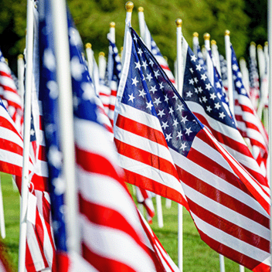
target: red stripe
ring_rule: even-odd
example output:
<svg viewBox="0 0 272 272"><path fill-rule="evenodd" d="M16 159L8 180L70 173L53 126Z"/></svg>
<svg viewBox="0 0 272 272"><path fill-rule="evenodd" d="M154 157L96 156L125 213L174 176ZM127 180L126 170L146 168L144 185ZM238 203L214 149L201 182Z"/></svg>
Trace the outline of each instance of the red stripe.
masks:
<svg viewBox="0 0 272 272"><path fill-rule="evenodd" d="M41 145L39 145L39 149L38 158L40 161L47 161L46 156L46 147Z"/></svg>
<svg viewBox="0 0 272 272"><path fill-rule="evenodd" d="M246 255L242 254L234 249L222 244L208 236L204 233L202 231L198 230L200 234L202 240L206 243L213 249L219 253L222 254L226 257L238 263L239 263L249 269L258 272L270 272L270 266L264 265L266 264L261 264L260 262L255 260L251 258Z"/></svg>
<svg viewBox="0 0 272 272"><path fill-rule="evenodd" d="M125 272L136 272L136 271L127 265L116 260L110 259L99 255L94 252L84 243L82 243L82 245L83 257L93 266L99 271L103 271L120 272L120 271Z"/></svg>
<svg viewBox="0 0 272 272"><path fill-rule="evenodd" d="M26 253L25 264L27 272L36 272L36 269L31 255L28 244L26 241Z"/></svg>
<svg viewBox="0 0 272 272"><path fill-rule="evenodd" d="M158 183L156 180L150 179L144 176L128 170L124 169L126 176L126 182L133 184L137 186L153 192L164 197L168 198L181 204L185 206L185 208L189 211L188 205L187 204L182 195L178 192L170 187L163 184Z"/></svg>
<svg viewBox="0 0 272 272"><path fill-rule="evenodd" d="M119 114L116 122L116 126L120 127L120 128L130 132L148 139L152 141L162 145L168 148L165 138L162 132L160 131L130 119Z"/></svg>
<svg viewBox="0 0 272 272"><path fill-rule="evenodd" d="M0 126L10 130L19 136L19 139L20 137L23 143L23 139L22 138L13 124L13 122L12 124L9 120L2 116L0 116ZM2 107L2 109L0 108L2 111L3 109Z"/></svg>
<svg viewBox="0 0 272 272"><path fill-rule="evenodd" d="M123 155L136 161L138 161L147 165L147 167L152 167L173 176L174 177L178 180L179 180L175 166L170 162L169 161L151 153L146 151L127 144L116 139L115 138L115 143L119 154Z"/></svg>

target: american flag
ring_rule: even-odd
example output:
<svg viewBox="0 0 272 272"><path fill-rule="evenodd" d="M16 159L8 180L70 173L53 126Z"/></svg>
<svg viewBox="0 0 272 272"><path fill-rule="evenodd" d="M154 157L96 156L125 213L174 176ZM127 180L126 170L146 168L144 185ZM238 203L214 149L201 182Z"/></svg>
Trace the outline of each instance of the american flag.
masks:
<svg viewBox="0 0 272 272"><path fill-rule="evenodd" d="M186 59L186 63L184 71L184 84L182 94L183 99L185 100L189 108L196 116L212 133L220 143L237 161L241 163L250 174L268 191L266 178L250 151L245 141L236 127L235 121L229 114L227 109L222 102L222 95L213 87L204 71L202 66L198 62L196 57L188 45L185 39L183 39L183 59Z"/></svg>
<svg viewBox="0 0 272 272"><path fill-rule="evenodd" d="M23 109L22 100L19 94L18 93L17 89L12 72L7 63L3 55L1 49L0 52L0 96L4 101L6 107L8 111L16 125L17 130L21 133L22 133L23 114Z"/></svg>
<svg viewBox="0 0 272 272"><path fill-rule="evenodd" d="M270 259L269 246L270 242L269 219L269 197L258 183L220 144L206 127L197 119L177 92L151 53L143 43L134 30L130 27L125 44L125 55L131 57L125 60L118 92L117 117L116 126L114 132L121 165L125 170L128 183L133 183L162 195L175 191L177 197L172 196L173 200L180 202L181 190L184 190L187 207L203 240L212 248L223 255L255 271L264 271L270 267ZM184 83L189 84L203 80L195 75L196 67L189 63L196 62L196 58L187 46L188 54L186 62ZM206 100L204 90L194 88L187 91L202 92L202 99ZM228 113L221 109L219 119Z"/></svg>
<svg viewBox="0 0 272 272"><path fill-rule="evenodd" d="M241 125L243 130L245 131L245 135L250 141L254 158L255 158L260 166L264 163L264 168L265 170L267 165L268 151L268 141L267 134L255 110L251 101L243 84L242 77L238 64L235 52L231 45L232 59L232 70L234 81L234 87L236 98L236 104L238 104L238 111L235 112L236 119L240 121L237 125ZM237 107L234 108L237 109ZM266 170L265 173L266 176Z"/></svg>
<svg viewBox="0 0 272 272"><path fill-rule="evenodd" d="M115 43L109 40L109 44L108 63L107 70L108 76L108 80L111 91L109 101L109 108L108 115L112 125L113 125L114 119L114 113L116 100L118 85L119 85L121 70L122 67L120 58L118 52L118 50Z"/></svg>

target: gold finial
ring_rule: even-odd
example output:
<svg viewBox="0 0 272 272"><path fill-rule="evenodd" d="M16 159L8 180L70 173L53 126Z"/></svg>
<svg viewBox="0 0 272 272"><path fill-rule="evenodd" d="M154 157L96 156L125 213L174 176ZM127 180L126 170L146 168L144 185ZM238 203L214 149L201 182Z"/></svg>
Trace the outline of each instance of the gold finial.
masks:
<svg viewBox="0 0 272 272"><path fill-rule="evenodd" d="M104 52L100 52L99 55L99 56L103 56L104 58L105 54Z"/></svg>
<svg viewBox="0 0 272 272"><path fill-rule="evenodd" d="M128 12L132 12L133 8L134 8L134 4L131 2L127 2L125 6L125 7L127 11Z"/></svg>
<svg viewBox="0 0 272 272"><path fill-rule="evenodd" d="M209 33L205 33L203 37L204 37L204 40L210 40L210 34Z"/></svg>
<svg viewBox="0 0 272 272"><path fill-rule="evenodd" d="M268 41L267 41L263 44L266 46L268 46Z"/></svg>
<svg viewBox="0 0 272 272"><path fill-rule="evenodd" d="M225 36L230 36L230 31L229 30L225 30Z"/></svg>
<svg viewBox="0 0 272 272"><path fill-rule="evenodd" d="M123 47L121 47L121 53L123 51Z"/></svg>
<svg viewBox="0 0 272 272"><path fill-rule="evenodd" d="M241 57L240 60L245 61L244 57Z"/></svg>
<svg viewBox="0 0 272 272"><path fill-rule="evenodd" d="M215 40L211 40L211 45L216 45L216 41Z"/></svg>
<svg viewBox="0 0 272 272"><path fill-rule="evenodd" d="M198 37L200 35L196 32L194 32L193 35L193 37Z"/></svg>
<svg viewBox="0 0 272 272"><path fill-rule="evenodd" d="M115 28L115 22L110 22L110 28Z"/></svg>
<svg viewBox="0 0 272 272"><path fill-rule="evenodd" d="M257 49L263 49L262 45L258 44Z"/></svg>
<svg viewBox="0 0 272 272"><path fill-rule="evenodd" d="M8 60L9 59L5 58L5 61L8 65Z"/></svg>
<svg viewBox="0 0 272 272"><path fill-rule="evenodd" d="M250 45L255 46L256 46L256 43L252 41L250 44Z"/></svg>
<svg viewBox="0 0 272 272"><path fill-rule="evenodd" d="M167 56L164 56L164 58L166 61L167 63L168 61L168 60Z"/></svg>
<svg viewBox="0 0 272 272"><path fill-rule="evenodd" d="M138 10L138 12L144 12L144 8L143 7L139 7Z"/></svg>
<svg viewBox="0 0 272 272"><path fill-rule="evenodd" d="M178 19L174 22L176 22L177 27L182 27L182 20L180 19Z"/></svg>
<svg viewBox="0 0 272 272"><path fill-rule="evenodd" d="M23 59L23 54L19 54L18 57L18 59Z"/></svg>
<svg viewBox="0 0 272 272"><path fill-rule="evenodd" d="M92 47L91 43L86 43L85 48L87 49L91 49Z"/></svg>

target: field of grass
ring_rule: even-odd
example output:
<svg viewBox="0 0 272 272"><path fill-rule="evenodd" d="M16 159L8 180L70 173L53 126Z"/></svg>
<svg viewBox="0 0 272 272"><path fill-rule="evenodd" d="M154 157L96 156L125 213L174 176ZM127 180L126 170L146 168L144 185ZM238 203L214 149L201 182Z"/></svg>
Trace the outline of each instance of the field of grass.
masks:
<svg viewBox="0 0 272 272"><path fill-rule="evenodd" d="M183 208L183 246L183 272L207 272L220 271L219 260L219 255L211 249L201 240L192 220L188 212ZM19 229L19 221L20 207L19 203L20 199L18 191L13 189L11 175L1 174L1 182L3 195L6 231L6 238L4 239L0 238L0 242L4 243L6 251L16 272L18 261ZM167 252L176 264L178 263L178 256L177 252L178 246L178 226L177 221L178 207L177 203L172 202L171 208L167 209L165 206L165 199L162 198L163 218L164 224L163 228L159 228L157 222L157 216L154 217L151 226L157 236ZM225 271L230 272L239 271L239 265L225 258ZM156 209L156 204L154 200L155 207ZM249 271L246 268L245 271Z"/></svg>

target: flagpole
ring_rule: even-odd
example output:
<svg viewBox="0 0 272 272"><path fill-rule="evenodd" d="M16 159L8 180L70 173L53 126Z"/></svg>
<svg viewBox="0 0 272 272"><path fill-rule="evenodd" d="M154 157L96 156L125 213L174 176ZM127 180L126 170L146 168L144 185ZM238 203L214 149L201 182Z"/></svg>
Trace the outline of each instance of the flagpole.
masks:
<svg viewBox="0 0 272 272"><path fill-rule="evenodd" d="M233 115L234 113L234 108L233 91L232 74L231 57L230 38L230 32L231 31L227 30L225 32L225 52L227 64L228 88L228 94L230 110Z"/></svg>
<svg viewBox="0 0 272 272"><path fill-rule="evenodd" d="M138 10L138 18L139 22L140 34L141 37L146 43L145 38L145 24L144 15L143 11L144 13L144 9L143 7L139 7Z"/></svg>
<svg viewBox="0 0 272 272"><path fill-rule="evenodd" d="M272 139L272 127L271 123L272 117L272 52L272 37L271 33L272 29L272 5L271 0L268 0L268 46L269 58L268 79L268 83L269 103L268 109L269 111L269 118L270 122L268 127L269 141L269 156L271 162ZM270 205L270 231L272 228L272 205ZM270 235L271 235L270 240L270 254L272 254L272 232L271 230ZM270 187L271 189L272 172L270 169L269 174ZM270 192L270 194L271 202L272 204L272 192ZM272 265L271 267L271 272L272 270Z"/></svg>
<svg viewBox="0 0 272 272"><path fill-rule="evenodd" d="M28 199L29 169L29 160L30 138L30 130L31 108L31 88L32 84L33 64L33 46L34 32L33 34L34 26L34 12L33 10L34 4L33 0L27 0L27 22L26 45L26 68L25 89L24 112L24 121L23 140L24 138L23 147L23 163L22 174L21 193L20 216L20 234L19 241L18 272L22 272L25 271L26 244L27 224L27 203Z"/></svg>
<svg viewBox="0 0 272 272"><path fill-rule="evenodd" d="M104 79L105 78L106 62L105 58L105 54L104 52L100 52L99 55L98 64L99 62L99 75L101 79Z"/></svg>
<svg viewBox="0 0 272 272"><path fill-rule="evenodd" d="M80 254L81 250L80 237L80 230L78 218L78 192L75 180L75 151L74 142L73 119L72 88L70 66L70 58L68 38L67 15L66 4L65 0L59 0L57 1L51 0L51 4L53 17L55 50L56 58L57 81L59 88L59 94L58 101L59 105L60 125L61 148L63 155L63 174L66 185L65 202L67 209L66 217L68 238L67 241L67 245L69 252L75 252Z"/></svg>
<svg viewBox="0 0 272 272"><path fill-rule="evenodd" d="M269 66L268 68L269 64L269 60L268 47L268 42L265 42L264 47L264 51L266 67L267 71L266 72L267 76L267 80L268 80ZM267 130L268 130L268 125L269 127L268 123L269 121L268 114L268 108L265 108L264 111L264 125ZM268 84L267 87L267 94L266 94L268 97ZM267 100L267 97L266 98Z"/></svg>
<svg viewBox="0 0 272 272"><path fill-rule="evenodd" d="M182 73L182 67L183 63L182 54L182 20L177 18L176 23L177 29L176 27L177 48L177 89L180 95L182 95L182 88L183 84ZM178 265L181 272L183 271L183 206L180 204L178 204Z"/></svg>
<svg viewBox="0 0 272 272"><path fill-rule="evenodd" d="M219 56L217 44L215 40L211 40L211 48L213 59L214 59L216 68L219 74L220 76L221 74L220 61Z"/></svg>
<svg viewBox="0 0 272 272"><path fill-rule="evenodd" d="M93 56L92 47L91 43L86 43L85 47L86 51L88 65L89 73L93 81Z"/></svg>
<svg viewBox="0 0 272 272"><path fill-rule="evenodd" d="M196 56L197 56L197 47L199 44L199 38L198 40L199 34L196 32L194 32L193 35L193 51Z"/></svg>

